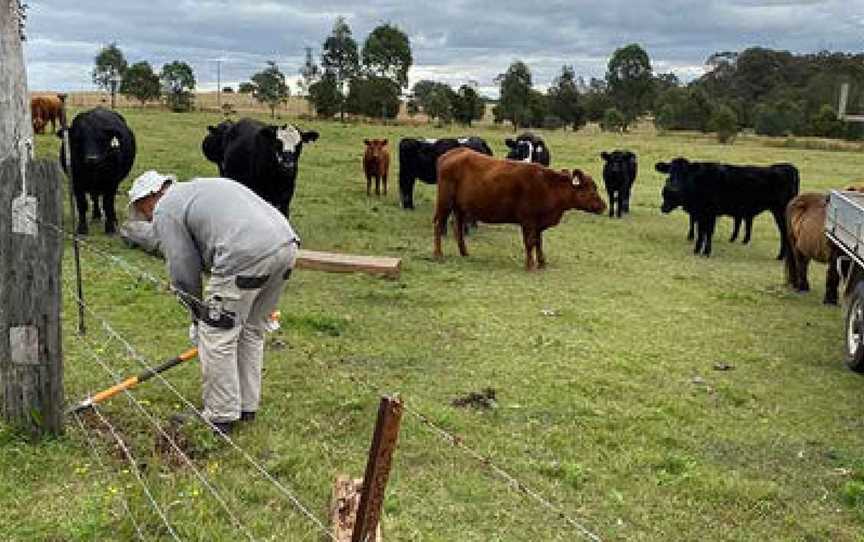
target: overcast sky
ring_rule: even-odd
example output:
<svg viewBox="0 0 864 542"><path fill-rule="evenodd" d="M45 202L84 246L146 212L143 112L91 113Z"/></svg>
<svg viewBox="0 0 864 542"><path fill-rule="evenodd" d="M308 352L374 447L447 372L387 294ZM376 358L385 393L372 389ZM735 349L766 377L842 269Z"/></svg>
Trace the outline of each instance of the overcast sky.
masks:
<svg viewBox="0 0 864 542"><path fill-rule="evenodd" d="M318 0L28 0L27 42L25 46L29 88L36 90L74 90L94 88L90 78L94 57L103 45L116 40L130 63L147 59L157 71L163 63L180 58L194 66L200 89L216 88L216 59L222 58L222 84L236 84L262 68L266 60L275 59L286 74L296 76L306 46L313 47L317 61L321 45L338 14L346 17L360 46L373 27L388 21L408 33L414 54L411 82L426 78L457 85L474 80L486 94L496 95L493 79L517 58L530 66L536 86L545 87L565 63L574 65L579 75L602 77L609 58L616 48L636 41L650 54L656 72L672 71L686 81L701 74L706 57L719 50L740 50L755 45L801 52L824 50L864 51L864 0L612 0L598 1L568 0L442 0L422 1L374 0L352 1Z"/></svg>

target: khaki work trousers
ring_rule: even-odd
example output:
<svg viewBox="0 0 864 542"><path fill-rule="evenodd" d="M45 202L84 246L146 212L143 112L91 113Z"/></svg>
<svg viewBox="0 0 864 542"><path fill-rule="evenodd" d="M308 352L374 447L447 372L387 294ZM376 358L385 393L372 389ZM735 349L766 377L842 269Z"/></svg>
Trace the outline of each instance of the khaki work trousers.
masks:
<svg viewBox="0 0 864 542"><path fill-rule="evenodd" d="M212 309L210 317L218 319L218 314L233 315L233 320L222 318L218 321L202 317L198 325L198 348L202 367L204 415L209 421L222 423L237 420L242 412L257 412L260 400L265 328L268 320L276 307L296 258L296 244L292 243L274 254L235 275L227 276L212 275L206 286L204 303Z"/></svg>

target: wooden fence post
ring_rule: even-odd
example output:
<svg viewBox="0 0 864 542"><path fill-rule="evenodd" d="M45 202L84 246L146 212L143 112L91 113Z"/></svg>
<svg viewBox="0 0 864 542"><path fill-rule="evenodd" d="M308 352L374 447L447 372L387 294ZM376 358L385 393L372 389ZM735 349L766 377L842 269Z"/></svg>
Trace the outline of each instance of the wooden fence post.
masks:
<svg viewBox="0 0 864 542"><path fill-rule="evenodd" d="M364 478L358 481L345 475L338 476L334 486L331 507L331 521L335 538L340 542L381 542L380 525L381 511L400 428L403 404L400 398L381 397L378 415L371 445Z"/></svg>
<svg viewBox="0 0 864 542"><path fill-rule="evenodd" d="M17 155L19 151L19 141L32 138L32 126L30 114L30 101L27 90L26 75L19 25L18 3L12 0L0 0L0 162L12 155Z"/></svg>
<svg viewBox="0 0 864 542"><path fill-rule="evenodd" d="M0 403L4 419L14 425L26 428L31 434L58 433L62 431L63 407L63 383L60 312L61 300L61 271L63 240L57 233L38 223L62 224L63 177L57 162L45 160L36 162L29 159L28 151L17 156L11 155L0 163ZM22 172L21 160L26 163Z"/></svg>

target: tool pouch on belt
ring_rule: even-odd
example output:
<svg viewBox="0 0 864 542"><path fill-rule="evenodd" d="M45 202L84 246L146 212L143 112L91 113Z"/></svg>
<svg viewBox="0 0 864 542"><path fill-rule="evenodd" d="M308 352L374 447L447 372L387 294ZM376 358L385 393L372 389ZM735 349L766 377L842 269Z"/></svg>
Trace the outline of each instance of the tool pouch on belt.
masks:
<svg viewBox="0 0 864 542"><path fill-rule="evenodd" d="M236 312L226 310L224 301L221 295L213 295L206 303L204 309L200 315L200 319L210 326L220 329L232 329L236 323Z"/></svg>
<svg viewBox="0 0 864 542"><path fill-rule="evenodd" d="M248 276L238 275L235 280L235 283L238 289L245 290L249 290L260 289L266 284L270 277L270 275L254 276Z"/></svg>

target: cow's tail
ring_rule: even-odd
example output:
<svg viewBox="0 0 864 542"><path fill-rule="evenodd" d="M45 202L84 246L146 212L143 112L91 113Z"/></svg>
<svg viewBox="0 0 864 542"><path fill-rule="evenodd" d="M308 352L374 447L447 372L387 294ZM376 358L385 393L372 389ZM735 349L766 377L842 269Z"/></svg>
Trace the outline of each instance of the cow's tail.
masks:
<svg viewBox="0 0 864 542"><path fill-rule="evenodd" d="M800 192L800 176L799 171L796 166L791 166L792 176L793 177L792 182L792 191L793 197L798 195Z"/></svg>
<svg viewBox="0 0 864 542"><path fill-rule="evenodd" d="M787 249L785 255L786 283L791 287L797 289L798 285L799 269L797 254L798 254L797 241L798 236L795 226L796 217L801 213L805 211L804 204L796 199L792 199L785 210L786 232Z"/></svg>

